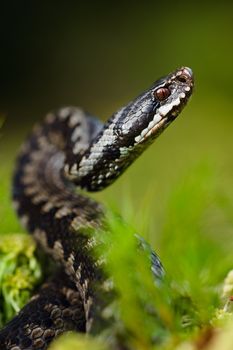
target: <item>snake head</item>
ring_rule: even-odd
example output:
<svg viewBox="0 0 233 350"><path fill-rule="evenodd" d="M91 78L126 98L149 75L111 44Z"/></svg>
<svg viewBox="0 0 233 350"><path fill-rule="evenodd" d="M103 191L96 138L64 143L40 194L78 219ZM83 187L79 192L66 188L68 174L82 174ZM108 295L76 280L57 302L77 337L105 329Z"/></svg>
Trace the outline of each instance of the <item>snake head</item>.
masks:
<svg viewBox="0 0 233 350"><path fill-rule="evenodd" d="M124 171L147 147L179 114L187 102L192 93L194 81L192 72L190 68L183 67L157 81L147 90L113 115L93 141L85 153L78 160L76 164L66 166L68 170L68 177L79 186L87 189L91 191L96 191L105 187L111 183L124 172Z"/></svg>
<svg viewBox="0 0 233 350"><path fill-rule="evenodd" d="M120 118L117 124L117 132L120 138L126 142L122 147L133 147L139 144L143 144L151 141L159 135L179 114L187 102L192 93L194 82L192 70L187 67L183 67L158 80L146 91L138 97L126 107L123 113L124 117Z"/></svg>

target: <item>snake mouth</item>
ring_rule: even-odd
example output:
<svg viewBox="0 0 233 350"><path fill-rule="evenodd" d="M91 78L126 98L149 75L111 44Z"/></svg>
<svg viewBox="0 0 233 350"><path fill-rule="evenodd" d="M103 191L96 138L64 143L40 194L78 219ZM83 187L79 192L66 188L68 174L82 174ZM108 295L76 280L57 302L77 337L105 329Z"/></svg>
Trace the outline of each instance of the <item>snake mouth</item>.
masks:
<svg viewBox="0 0 233 350"><path fill-rule="evenodd" d="M148 125L141 133L140 135L135 138L135 142L141 143L145 141L149 138L154 138L165 128L174 120L175 120L183 108L186 104L188 99L191 94L191 87L187 86L185 92L181 92L175 100L168 104L165 104L157 109L155 114L153 118Z"/></svg>
<svg viewBox="0 0 233 350"><path fill-rule="evenodd" d="M146 128L135 139L136 142L141 143L147 141L147 139L153 139L174 120L175 120L180 113L187 102L192 93L194 83L193 74L191 69L187 67L182 67L172 74L169 79L165 82L163 86L168 88L169 86L171 89L170 95L164 102L163 100L161 104L156 110L152 120L151 120Z"/></svg>

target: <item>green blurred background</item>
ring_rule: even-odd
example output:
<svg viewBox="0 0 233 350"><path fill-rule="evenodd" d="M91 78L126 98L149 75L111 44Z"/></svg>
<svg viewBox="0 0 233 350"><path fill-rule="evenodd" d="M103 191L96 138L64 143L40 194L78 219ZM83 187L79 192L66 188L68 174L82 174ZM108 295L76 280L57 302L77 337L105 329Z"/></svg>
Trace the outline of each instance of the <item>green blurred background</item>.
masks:
<svg viewBox="0 0 233 350"><path fill-rule="evenodd" d="M155 1L127 2L91 2L65 1L61 2L49 1L9 1L2 4L1 15L1 74L0 113L5 119L4 126L1 130L0 147L0 175L2 188L0 209L3 222L6 216L6 212L11 210L9 206L10 177L18 147L34 122L40 120L49 110L66 105L78 105L104 120L116 110L149 86L153 81L180 66L191 66L195 75L196 87L192 100L179 118L143 156L111 187L95 197L123 208L127 217L129 211L123 200L126 192L132 200L134 217L149 203L147 210L152 221L152 241L156 235L156 227L168 195L180 179L188 173L192 173L197 163L208 163L215 169L220 185L233 199L233 159L232 155L233 143L232 133L233 129L232 111L233 107L233 6L231 2L197 1L193 2L173 1L159 2ZM7 222L3 228L6 232L9 226ZM11 225L11 230L19 228Z"/></svg>

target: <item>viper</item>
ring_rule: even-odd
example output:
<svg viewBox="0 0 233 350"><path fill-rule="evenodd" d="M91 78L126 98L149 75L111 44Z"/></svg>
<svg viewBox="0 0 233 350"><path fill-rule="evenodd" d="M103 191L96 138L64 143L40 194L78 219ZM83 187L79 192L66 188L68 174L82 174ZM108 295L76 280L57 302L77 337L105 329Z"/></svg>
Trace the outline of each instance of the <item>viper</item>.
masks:
<svg viewBox="0 0 233 350"><path fill-rule="evenodd" d="M113 291L108 285L108 277L103 270L104 260L92 253L98 244L98 235L92 233L104 227L104 207L86 195L86 191L98 191L105 188L115 181L146 148L174 121L188 101L192 93L194 82L192 70L187 67L183 67L154 82L152 86L114 114L105 124L79 108L71 107L63 108L54 113L49 113L43 122L36 126L21 148L18 156L13 179L13 198L14 206L23 226L32 234L40 247L53 258L60 267L56 274L48 280L26 306L0 332L0 348L9 350L46 349L51 341L59 334L69 330L75 330L80 332L99 333L105 326L108 321L103 312L112 297ZM158 257L153 253L152 267L155 274L162 275L162 267Z"/></svg>

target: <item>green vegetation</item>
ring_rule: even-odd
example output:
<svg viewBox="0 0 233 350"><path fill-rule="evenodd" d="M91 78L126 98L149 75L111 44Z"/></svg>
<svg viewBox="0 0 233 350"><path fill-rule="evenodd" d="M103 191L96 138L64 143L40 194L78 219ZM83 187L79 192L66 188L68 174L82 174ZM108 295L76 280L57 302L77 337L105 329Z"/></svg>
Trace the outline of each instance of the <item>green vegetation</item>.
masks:
<svg viewBox="0 0 233 350"><path fill-rule="evenodd" d="M31 238L25 234L12 234L10 235L1 235L0 238L0 325L1 327L15 315L24 305L28 300L36 284L40 281L41 275L41 271L40 266L34 255L35 245Z"/></svg>
<svg viewBox="0 0 233 350"><path fill-rule="evenodd" d="M163 281L155 280L149 267L148 252L139 251L134 238L134 233L139 231L134 226L125 223L110 209L107 217L110 233L101 232L108 248L104 248L108 272L112 277L119 296L112 307L108 312L114 312L119 322L113 327L112 332L121 336L128 348L140 350L149 349L193 349L197 347L208 350L211 343L216 350L233 346L233 338L229 335L233 326L230 297L233 293L232 272L226 279L223 292L224 280L233 265L231 257L232 245L229 239L232 221L232 202L222 189L217 181L213 169L204 162L182 178L174 187L164 205L156 234L158 250L166 271L166 276ZM26 302L33 288L40 278L40 268L34 256L34 245L29 237L23 234L3 235L0 241L1 322L7 321ZM91 347L94 350L111 348L111 338L108 333L96 338L79 335L66 335L52 344L51 350L87 349ZM145 221L146 213L142 211L135 221L143 228L142 236L151 235L150 226L146 227ZM128 199L123 207L122 211L133 212L132 202Z"/></svg>
<svg viewBox="0 0 233 350"><path fill-rule="evenodd" d="M144 254L139 254L133 236L136 230L122 222L120 218L111 212L108 215L111 235L103 234L110 248L105 253L108 263L108 272L112 275L117 290L120 296L117 300L113 312L119 316L119 323L113 332L121 331L129 349L161 349L165 350L180 349L231 349L233 345L232 332L233 322L231 310L231 296L233 292L232 272L224 279L233 266L231 256L232 244L228 238L232 221L232 202L222 190L215 178L213 169L204 162L195 168L187 175L182 178L170 194L163 209L163 215L158 232L158 245L161 257L167 273L163 282L155 281L148 267L148 257ZM73 336L70 345L67 337L56 342L51 349L56 350L61 349L68 350L82 345L85 350L85 344L92 344L92 349L99 349L99 343L81 336ZM108 336L101 339L106 349L111 349ZM129 200L126 205L128 213L133 211ZM141 225L146 230L142 212Z"/></svg>

